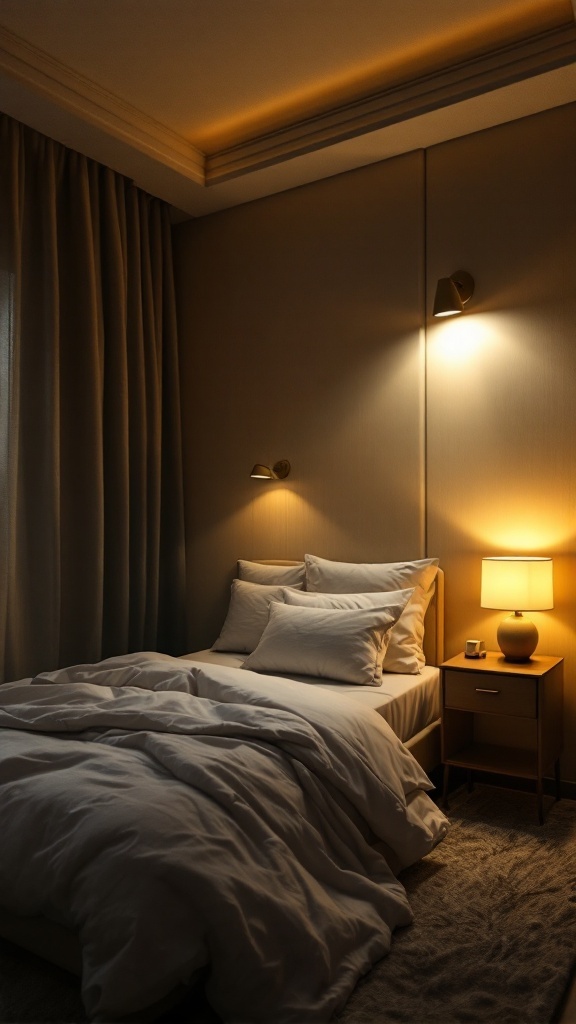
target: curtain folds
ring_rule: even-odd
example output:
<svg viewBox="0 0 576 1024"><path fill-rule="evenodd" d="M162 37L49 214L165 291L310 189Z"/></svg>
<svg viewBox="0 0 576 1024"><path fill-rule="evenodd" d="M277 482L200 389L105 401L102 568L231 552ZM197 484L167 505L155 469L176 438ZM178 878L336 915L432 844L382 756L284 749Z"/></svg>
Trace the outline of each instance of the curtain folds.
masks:
<svg viewBox="0 0 576 1024"><path fill-rule="evenodd" d="M143 649L182 654L184 642L185 556L177 333L168 206L139 190L123 177L0 114L0 647L2 680L14 679L55 667Z"/></svg>

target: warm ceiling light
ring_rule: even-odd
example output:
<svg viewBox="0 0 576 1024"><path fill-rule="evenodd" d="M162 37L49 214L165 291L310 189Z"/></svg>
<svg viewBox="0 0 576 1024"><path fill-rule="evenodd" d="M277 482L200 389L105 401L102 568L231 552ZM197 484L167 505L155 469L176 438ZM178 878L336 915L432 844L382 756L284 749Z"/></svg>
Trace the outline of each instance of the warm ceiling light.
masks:
<svg viewBox="0 0 576 1024"><path fill-rule="evenodd" d="M273 465L272 469L268 466L260 464L255 464L250 474L251 478L271 480L280 479L284 479L288 476L291 467L288 460L280 460Z"/></svg>
<svg viewBox="0 0 576 1024"><path fill-rule="evenodd" d="M464 306L469 300L474 290L474 281L471 275L465 271L457 271L449 277L439 279L436 290L433 311L433 317L446 317L461 314L464 310Z"/></svg>
<svg viewBox="0 0 576 1024"><path fill-rule="evenodd" d="M514 611L501 622L497 632L498 643L505 658L511 661L528 661L535 650L538 642L538 633L535 625L522 615L523 611L545 610L553 608L553 563L550 557L508 556L504 557L490 557L482 559L481 594L481 607Z"/></svg>

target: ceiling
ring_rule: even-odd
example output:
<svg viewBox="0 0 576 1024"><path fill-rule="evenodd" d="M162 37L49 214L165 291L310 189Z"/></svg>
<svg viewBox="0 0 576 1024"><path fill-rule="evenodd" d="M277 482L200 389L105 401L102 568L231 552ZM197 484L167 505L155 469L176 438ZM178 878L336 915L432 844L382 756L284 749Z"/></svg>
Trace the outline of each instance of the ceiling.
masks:
<svg viewBox="0 0 576 1024"><path fill-rule="evenodd" d="M24 0L0 0L0 110L133 178L143 188L171 203L181 215L198 216L572 101L576 101L576 0L337 0Z"/></svg>

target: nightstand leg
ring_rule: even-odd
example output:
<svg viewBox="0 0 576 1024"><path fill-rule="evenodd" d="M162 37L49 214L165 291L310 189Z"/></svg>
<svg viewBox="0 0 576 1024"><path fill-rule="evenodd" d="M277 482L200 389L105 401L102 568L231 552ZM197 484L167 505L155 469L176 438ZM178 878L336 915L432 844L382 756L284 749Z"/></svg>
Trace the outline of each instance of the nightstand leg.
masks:
<svg viewBox="0 0 576 1024"><path fill-rule="evenodd" d="M561 798L560 771L560 759L558 758L555 763L555 771L556 793L556 801L559 801Z"/></svg>
<svg viewBox="0 0 576 1024"><path fill-rule="evenodd" d="M443 789L443 797L442 801L444 808L448 808L448 802L447 798L448 794L449 776L450 769L448 764L445 764L444 768Z"/></svg>
<svg viewBox="0 0 576 1024"><path fill-rule="evenodd" d="M539 823L541 826L544 822L543 799L543 781L540 776L537 781L537 789L538 811L538 815Z"/></svg>

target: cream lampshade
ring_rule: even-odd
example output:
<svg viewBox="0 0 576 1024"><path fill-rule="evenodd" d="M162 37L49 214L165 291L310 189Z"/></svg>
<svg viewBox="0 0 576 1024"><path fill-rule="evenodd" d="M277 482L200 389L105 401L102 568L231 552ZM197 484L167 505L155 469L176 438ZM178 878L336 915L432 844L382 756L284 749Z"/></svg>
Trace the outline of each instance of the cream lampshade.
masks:
<svg viewBox="0 0 576 1024"><path fill-rule="evenodd" d="M525 611L545 610L553 608L553 559L546 557L507 556L483 558L482 563L481 596L481 607L514 611L500 623L497 633L498 644L506 660L519 662L529 660L538 644L538 632L533 622L521 613Z"/></svg>

